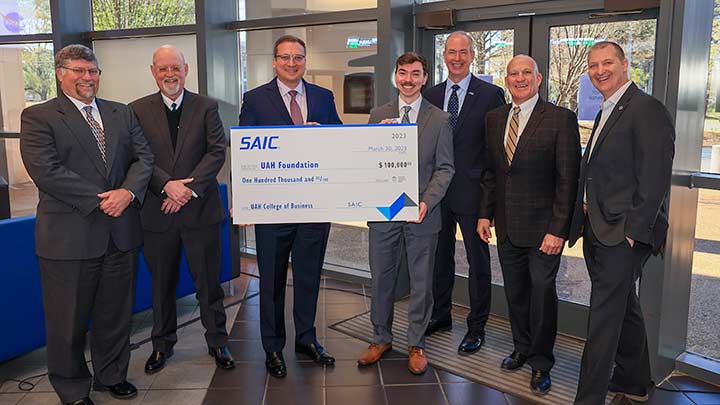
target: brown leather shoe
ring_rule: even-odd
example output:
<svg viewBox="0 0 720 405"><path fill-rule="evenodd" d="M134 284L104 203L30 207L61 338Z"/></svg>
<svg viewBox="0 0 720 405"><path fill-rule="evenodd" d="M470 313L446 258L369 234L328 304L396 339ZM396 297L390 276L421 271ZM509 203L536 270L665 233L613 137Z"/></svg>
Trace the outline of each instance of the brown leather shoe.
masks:
<svg viewBox="0 0 720 405"><path fill-rule="evenodd" d="M411 373L416 375L420 375L424 373L427 369L427 361L423 347L411 346L409 349L409 355L408 368Z"/></svg>
<svg viewBox="0 0 720 405"><path fill-rule="evenodd" d="M365 366L373 364L377 362L382 356L387 351L391 350L392 346L390 343L384 344L371 343L369 347L365 349L358 360L358 366Z"/></svg>

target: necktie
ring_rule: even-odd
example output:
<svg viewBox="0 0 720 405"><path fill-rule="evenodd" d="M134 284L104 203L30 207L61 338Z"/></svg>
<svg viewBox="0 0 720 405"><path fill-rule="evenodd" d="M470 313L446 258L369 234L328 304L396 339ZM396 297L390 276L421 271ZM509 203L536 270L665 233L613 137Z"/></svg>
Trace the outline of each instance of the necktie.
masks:
<svg viewBox="0 0 720 405"><path fill-rule="evenodd" d="M519 105L513 108L513 114L511 119L510 126L505 147L506 156L508 160L508 164L511 164L515 153L518 141L519 117L520 109Z"/></svg>
<svg viewBox="0 0 720 405"><path fill-rule="evenodd" d="M401 119L401 123L410 123L409 113L413 107L405 105L407 106L403 106L403 115Z"/></svg>
<svg viewBox="0 0 720 405"><path fill-rule="evenodd" d="M176 103L172 103L171 106L171 111L175 112L177 108L177 104Z"/></svg>
<svg viewBox="0 0 720 405"><path fill-rule="evenodd" d="M303 125L304 121L300 107L296 100L296 97L298 93L296 90L290 90L289 93L291 97L290 104L290 114L294 125Z"/></svg>
<svg viewBox="0 0 720 405"><path fill-rule="evenodd" d="M458 119L459 103L459 99L457 94L457 90L461 87L455 83L451 88L452 92L448 101L447 111L450 115L450 123L453 129L456 127Z"/></svg>
<svg viewBox="0 0 720 405"><path fill-rule="evenodd" d="M92 114L93 106L87 106L82 108L86 114L86 119L96 140L103 161L106 165L106 151L105 136L103 128L100 125L94 118Z"/></svg>

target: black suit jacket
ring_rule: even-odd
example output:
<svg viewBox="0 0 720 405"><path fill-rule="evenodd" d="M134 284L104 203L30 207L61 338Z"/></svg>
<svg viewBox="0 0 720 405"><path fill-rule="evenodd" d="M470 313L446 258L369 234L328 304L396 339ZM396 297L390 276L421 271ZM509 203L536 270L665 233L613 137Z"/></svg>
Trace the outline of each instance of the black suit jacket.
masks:
<svg viewBox="0 0 720 405"><path fill-rule="evenodd" d="M142 210L142 221L144 229L154 232L165 232L174 221L185 227L196 228L221 223L224 219L224 209L220 198L218 182L216 178L225 161L226 149L224 130L218 111L218 103L213 99L184 90L176 147L173 149L164 103L160 92L149 95L135 101L130 104L136 115L155 157L155 164L148 194ZM196 193L198 197L192 199L176 214L166 215L161 210L162 201L166 197L162 191L168 181L193 177L194 180L186 185Z"/></svg>
<svg viewBox="0 0 720 405"><path fill-rule="evenodd" d="M575 113L539 99L519 139L512 165L508 166L504 145L504 138L511 105L506 105L488 113L486 119L490 167L483 179L483 193L480 218L494 219L498 242L503 242L507 237L515 246L528 247L538 247L547 233L567 239L576 191L581 154L577 119Z"/></svg>
<svg viewBox="0 0 720 405"><path fill-rule="evenodd" d="M485 128L485 117L487 112L506 104L503 90L499 87L479 79L473 75L469 84L468 89L459 112L458 121L453 133L455 174L442 204L448 204L452 211L460 214L471 215L477 215L480 204L482 175L487 166L487 146ZM427 100L438 108L443 109L445 100L446 80L426 91L424 96Z"/></svg>
<svg viewBox="0 0 720 405"><path fill-rule="evenodd" d="M266 125L270 126L293 125L293 122L279 92L276 77L273 80L244 94L239 121L239 126L251 126ZM322 124L342 124L336 110L333 93L326 89L303 80L306 92L307 108L306 122L316 122Z"/></svg>
<svg viewBox="0 0 720 405"><path fill-rule="evenodd" d="M62 92L58 97L41 104L26 108L21 114L21 153L25 167L39 190L35 235L37 255L46 259L63 260L81 260L99 257L106 253L110 236L120 251L127 251L142 245L142 233L139 214L139 203L143 201L152 170L153 157L140 127L130 108L126 105L96 98L105 133L107 168L103 163L96 141L84 117ZM119 188L129 189L137 199L117 218L109 217L98 208L100 201L96 194Z"/></svg>
<svg viewBox="0 0 720 405"><path fill-rule="evenodd" d="M599 134L594 134L592 155L588 158L590 147L586 148L582 161L570 240L572 246L580 236L585 217L582 211L583 190L586 190L589 218L594 234L603 245L612 246L619 244L628 236L636 241L651 245L656 253L664 244L668 228L667 211L663 203L669 191L674 153L675 131L668 111L659 101L638 89L635 84L631 84L619 101Z"/></svg>

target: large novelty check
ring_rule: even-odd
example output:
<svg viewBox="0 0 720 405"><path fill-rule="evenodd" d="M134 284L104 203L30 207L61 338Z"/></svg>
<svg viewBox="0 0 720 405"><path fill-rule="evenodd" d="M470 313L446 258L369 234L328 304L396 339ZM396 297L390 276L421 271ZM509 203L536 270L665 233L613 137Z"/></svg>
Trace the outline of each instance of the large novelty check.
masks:
<svg viewBox="0 0 720 405"><path fill-rule="evenodd" d="M418 219L418 173L417 126L413 124L389 124L385 125L345 125L250 127L232 127L231 132L233 219L236 224L286 223L347 221L394 221Z"/></svg>

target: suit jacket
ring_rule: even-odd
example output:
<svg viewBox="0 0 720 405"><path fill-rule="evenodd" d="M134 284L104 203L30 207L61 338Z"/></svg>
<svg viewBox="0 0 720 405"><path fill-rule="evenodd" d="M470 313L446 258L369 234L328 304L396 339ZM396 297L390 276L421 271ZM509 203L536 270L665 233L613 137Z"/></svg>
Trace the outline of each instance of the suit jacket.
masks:
<svg viewBox="0 0 720 405"><path fill-rule="evenodd" d="M155 163L147 197L142 210L142 221L144 229L154 232L165 232L174 221L185 227L198 228L219 223L224 220L224 208L221 201L216 177L225 162L226 148L224 130L218 111L218 103L213 99L184 90L176 147L173 149L168 121L166 117L166 108L160 92L155 93L134 101L130 104L136 115L155 157ZM192 199L176 214L166 215L160 209L165 196L162 191L167 181L191 177L195 180L186 185L198 195Z"/></svg>
<svg viewBox="0 0 720 405"><path fill-rule="evenodd" d="M577 119L575 113L539 99L519 139L512 163L508 165L505 152L504 139L511 105L509 104L489 112L486 117L490 168L483 180L483 194L480 218L494 219L498 242L503 242L507 237L515 246L526 247L540 246L546 233L567 239L576 191L581 153Z"/></svg>
<svg viewBox="0 0 720 405"><path fill-rule="evenodd" d="M445 195L454 174L452 131L449 122L449 114L434 106L424 98L421 103L416 122L418 127L418 160L419 200L427 205L428 211L422 223L418 224L410 223L409 228L412 233L419 235L425 235L439 232L441 228L441 213L438 205ZM377 123L387 118L399 118L399 110L398 99L372 110L370 114L369 123ZM393 226L404 225L404 222L370 222L370 226L382 231L390 230Z"/></svg>
<svg viewBox="0 0 720 405"><path fill-rule="evenodd" d="M270 126L293 125L293 122L280 94L277 83L277 77L269 82L244 94L239 119L239 126L249 126L266 125ZM303 80L306 92L307 108L306 122L316 122L322 124L342 124L336 110L333 93L326 89Z"/></svg>
<svg viewBox="0 0 720 405"><path fill-rule="evenodd" d="M485 115L489 111L506 104L503 90L499 87L479 79L472 74L464 100L459 112L457 124L453 132L455 174L449 187L443 204L448 204L452 211L458 213L466 215L477 215L480 204L482 175L487 165L487 146L485 130ZM446 80L426 91L424 95L428 101L437 107L443 109L445 101Z"/></svg>
<svg viewBox="0 0 720 405"><path fill-rule="evenodd" d="M650 245L656 253L661 250L665 240L668 226L667 211L663 203L669 191L674 153L675 132L669 112L659 101L638 89L635 84L631 84L619 101L599 134L594 134L592 155L588 161L589 146L585 152L582 161L577 195L570 238L571 246L580 236L585 217L582 211L583 190L586 190L589 218L594 234L603 245L612 246L619 244L628 236L636 241Z"/></svg>
<svg viewBox="0 0 720 405"><path fill-rule="evenodd" d="M140 246L143 240L139 214L139 205L143 200L152 171L153 157L140 127L130 108L126 105L96 98L106 137L106 166L103 162L95 139L84 117L62 92L57 98L26 108L21 114L21 153L25 167L39 190L35 235L37 255L46 259L61 260L81 260L99 257L106 253L110 236L119 250L127 251ZM100 198L96 194L119 188L129 189L137 199L128 206L120 217L112 218L99 209Z"/></svg>

